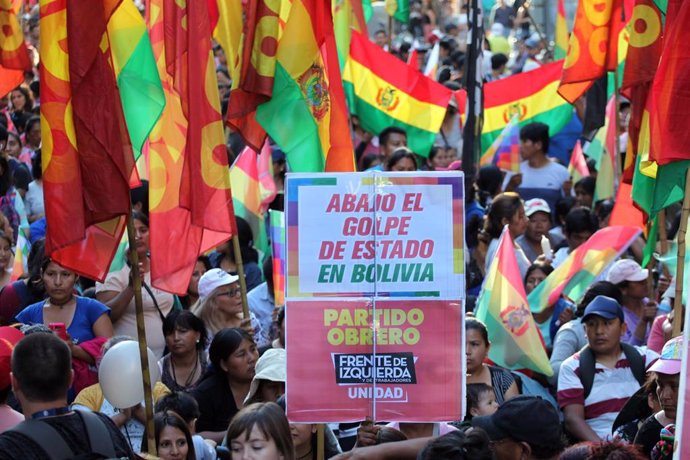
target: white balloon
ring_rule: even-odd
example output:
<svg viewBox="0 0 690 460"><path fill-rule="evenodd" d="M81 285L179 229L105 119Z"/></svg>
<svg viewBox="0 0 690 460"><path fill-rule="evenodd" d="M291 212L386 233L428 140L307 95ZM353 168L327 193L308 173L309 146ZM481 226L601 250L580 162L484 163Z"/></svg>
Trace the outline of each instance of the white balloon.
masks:
<svg viewBox="0 0 690 460"><path fill-rule="evenodd" d="M139 344L135 341L126 341L117 344L108 350L101 361L99 369L99 381L105 398L116 408L125 409L136 405L144 399L144 388L143 384L141 362L139 354ZM155 356L151 350L147 348L148 354L150 380L152 385L160 378L160 373Z"/></svg>

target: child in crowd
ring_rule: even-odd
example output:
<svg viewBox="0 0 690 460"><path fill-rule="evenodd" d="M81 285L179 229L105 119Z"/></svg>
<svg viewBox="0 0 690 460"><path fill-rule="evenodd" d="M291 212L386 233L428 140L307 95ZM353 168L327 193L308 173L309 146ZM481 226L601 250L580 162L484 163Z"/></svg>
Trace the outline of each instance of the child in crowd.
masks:
<svg viewBox="0 0 690 460"><path fill-rule="evenodd" d="M493 388L489 385L482 383L467 384L467 407L465 421L469 421L476 416L488 416L494 414L499 406L496 401Z"/></svg>

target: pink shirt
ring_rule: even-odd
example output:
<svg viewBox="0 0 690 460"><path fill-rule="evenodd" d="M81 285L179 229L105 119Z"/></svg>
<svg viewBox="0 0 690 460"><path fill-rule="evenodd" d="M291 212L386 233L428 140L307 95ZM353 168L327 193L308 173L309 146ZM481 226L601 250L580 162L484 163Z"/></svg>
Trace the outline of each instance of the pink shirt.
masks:
<svg viewBox="0 0 690 460"><path fill-rule="evenodd" d="M25 417L20 413L12 409L8 405L4 404L0 406L0 433L15 426L19 423L25 420Z"/></svg>
<svg viewBox="0 0 690 460"><path fill-rule="evenodd" d="M664 322L668 316L666 313L655 318L651 328L647 342L648 348L660 354L665 343L663 328Z"/></svg>

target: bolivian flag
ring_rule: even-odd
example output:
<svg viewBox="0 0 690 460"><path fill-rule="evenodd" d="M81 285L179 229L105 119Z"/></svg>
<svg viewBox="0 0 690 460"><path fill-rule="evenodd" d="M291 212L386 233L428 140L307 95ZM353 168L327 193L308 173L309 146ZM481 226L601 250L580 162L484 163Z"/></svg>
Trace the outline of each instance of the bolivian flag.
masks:
<svg viewBox="0 0 690 460"><path fill-rule="evenodd" d="M489 332L489 340L492 346L489 351L489 358L500 366L510 369L528 368L549 376L553 374L541 337L529 308L523 283L517 263L513 241L506 225L501 236L496 254L487 274L482 291L477 302L476 317L486 325Z"/></svg>
<svg viewBox="0 0 690 460"><path fill-rule="evenodd" d="M427 156L442 123L452 92L442 85L428 78L402 61L377 46L360 33L353 32L349 57L343 72L343 80L350 111L359 117L361 125L364 129L377 135L387 127L394 126L404 129L407 133L407 146L417 154Z"/></svg>
<svg viewBox="0 0 690 460"><path fill-rule="evenodd" d="M484 121L481 140L483 153L489 149L492 144L509 122L514 115L518 114L520 127L532 122L542 122L549 125L549 135L554 136L571 120L573 111L572 106L561 98L557 93L562 69L563 61L557 61L540 67L534 70L514 75L507 78L484 84ZM460 90L456 92L459 107L464 111L466 94L464 90Z"/></svg>

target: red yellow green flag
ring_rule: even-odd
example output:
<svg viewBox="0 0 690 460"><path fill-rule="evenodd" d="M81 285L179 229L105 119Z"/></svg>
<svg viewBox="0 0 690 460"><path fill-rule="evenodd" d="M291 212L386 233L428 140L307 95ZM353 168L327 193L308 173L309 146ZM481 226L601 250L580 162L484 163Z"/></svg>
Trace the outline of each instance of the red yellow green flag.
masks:
<svg viewBox="0 0 690 460"><path fill-rule="evenodd" d="M240 63L239 78L231 90L227 115L227 123L244 138L246 143L256 150L260 149L266 137L266 133L256 120L256 110L259 105L268 101L271 97L273 91L277 56L277 49L284 24L280 24L289 14L291 2L284 0L274 1L260 0L249 0L243 3L243 25L242 48L239 55Z"/></svg>
<svg viewBox="0 0 690 460"><path fill-rule="evenodd" d="M272 178L267 173L267 162L270 162L271 150L267 141L262 148L260 155L250 147L246 147L240 154L230 170L230 181L233 192L233 199L235 215L244 218L251 227L254 238L254 246L265 254L268 250L268 237L265 226L265 214L270 203L276 195L276 189Z"/></svg>
<svg viewBox="0 0 690 460"><path fill-rule="evenodd" d="M101 0L88 3L64 0L42 0L40 4L41 106L43 150L43 178L47 224L46 251L57 263L101 282L104 278L122 235L130 208L128 179L135 165L114 74L101 42L107 44L106 26L120 0Z"/></svg>
<svg viewBox="0 0 690 460"><path fill-rule="evenodd" d="M518 74L507 78L484 84L484 120L481 139L482 151L486 151L492 144L514 115L518 113L520 126L533 122L543 122L549 126L549 132L552 137L569 123L572 117L573 108L558 96L557 91L563 63L562 60L542 66L535 70ZM460 110L464 112L466 94L462 91L457 91L456 96Z"/></svg>
<svg viewBox="0 0 690 460"><path fill-rule="evenodd" d="M550 306L555 304L562 295L567 297L574 302L578 302L590 286L605 269L624 251L629 247L641 232L638 228L623 226L609 226L598 231L584 243L571 252L564 262L560 265L541 283L528 295L528 302L533 313L540 313Z"/></svg>
<svg viewBox="0 0 690 460"><path fill-rule="evenodd" d="M583 151L579 139L576 143L571 155L570 161L568 166L568 170L572 178L573 183L577 183L581 179L589 176L589 171Z"/></svg>
<svg viewBox="0 0 690 460"><path fill-rule="evenodd" d="M259 106L255 118L285 153L291 170L298 172L339 171L354 171L354 156L333 28L330 3L320 0L294 0L283 34L278 44L273 93L271 100Z"/></svg>
<svg viewBox="0 0 690 460"><path fill-rule="evenodd" d="M489 351L489 358L498 365L510 369L528 368L548 376L553 375L541 336L528 306L524 286L515 255L514 244L506 225L501 236L495 258L491 264L477 302L475 317L486 324L489 334L489 340L492 346Z"/></svg>
<svg viewBox="0 0 690 460"><path fill-rule="evenodd" d="M554 56L556 60L564 59L567 54L569 36L565 8L564 0L558 0L558 5L555 29L555 43Z"/></svg>
<svg viewBox="0 0 690 460"><path fill-rule="evenodd" d="M166 109L151 132L149 155L150 233L152 284L159 289L178 294L185 294L196 257L230 238L235 231L228 173L227 155L224 138L214 61L211 49L211 27L206 2L169 2L165 0L152 0L149 5L147 22L159 73L166 99Z"/></svg>
<svg viewBox="0 0 690 460"><path fill-rule="evenodd" d="M23 32L18 19L16 7L11 0L0 0L0 23L2 30L0 34L0 97L4 96L17 86L23 82L24 78L23 70L31 70L32 66L24 39Z"/></svg>
<svg viewBox="0 0 690 460"><path fill-rule="evenodd" d="M520 154L519 151L520 144L519 135L519 127L518 122L519 116L516 112L504 129L491 146L480 158L480 167L490 164L494 164L502 170L514 173L519 173Z"/></svg>
<svg viewBox="0 0 690 460"><path fill-rule="evenodd" d="M343 70L349 54L351 35L353 29L358 32L366 31L366 25L362 5L362 0L332 0L334 30L341 71Z"/></svg>
<svg viewBox="0 0 690 460"><path fill-rule="evenodd" d="M443 121L452 92L442 85L426 77L399 59L381 49L373 43L363 34L353 33L350 54L343 73L343 77L350 110L359 117L362 127L367 131L378 134L387 127L396 126L406 130L408 147L419 155L427 156Z"/></svg>
<svg viewBox="0 0 690 460"><path fill-rule="evenodd" d="M570 36L567 56L563 68L563 72L558 92L568 102L573 103L591 87L594 81L605 75L607 70L613 71L618 63L618 40L620 31L623 26L622 19L623 0L599 0L595 1L580 1L578 5L573 31Z"/></svg>

